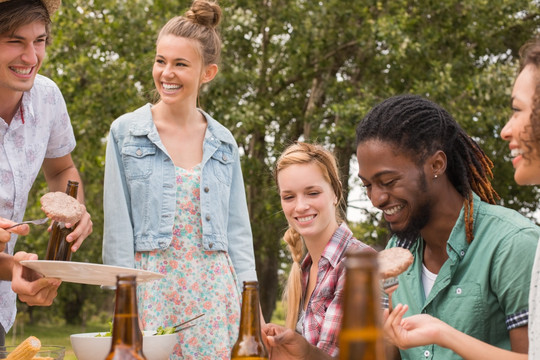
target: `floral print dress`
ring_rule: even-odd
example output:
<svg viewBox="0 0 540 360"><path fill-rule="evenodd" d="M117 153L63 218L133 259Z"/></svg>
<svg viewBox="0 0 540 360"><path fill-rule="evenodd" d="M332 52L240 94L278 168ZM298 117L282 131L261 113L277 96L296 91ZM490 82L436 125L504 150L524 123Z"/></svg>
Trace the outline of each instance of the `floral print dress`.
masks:
<svg viewBox="0 0 540 360"><path fill-rule="evenodd" d="M202 230L200 206L200 181L201 169L198 165L192 169L186 170L176 166L176 182L177 186L176 211L171 245L165 250L156 250L148 252L137 252L135 256L136 268L159 272L166 275L162 279L150 282L140 283L138 287L138 295L139 313L145 330L153 330L161 326L172 326L202 313L206 315L195 321L196 325L178 333L178 342L170 359L210 360L230 358L230 352L238 336L240 309L240 302L235 271L228 253L222 251L216 252L204 251L202 244Z"/></svg>

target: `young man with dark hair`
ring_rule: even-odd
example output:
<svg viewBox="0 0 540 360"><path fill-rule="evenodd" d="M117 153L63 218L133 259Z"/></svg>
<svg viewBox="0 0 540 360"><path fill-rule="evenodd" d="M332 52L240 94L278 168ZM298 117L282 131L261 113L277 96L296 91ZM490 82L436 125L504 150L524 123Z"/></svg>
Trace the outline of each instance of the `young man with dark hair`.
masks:
<svg viewBox="0 0 540 360"><path fill-rule="evenodd" d="M27 224L8 230L4 229L23 219L28 199L28 194L40 169L42 169L50 191L65 191L68 179L80 182L78 200L84 202L81 179L70 155L75 146L75 139L64 99L55 82L37 73L45 56L46 46L50 39L51 15L60 7L60 0L0 0L0 188L0 250L4 250L0 257L0 279L10 281L0 281L0 343L3 343L3 336L13 324L16 312L15 291L21 300L33 305L51 305L60 282L56 279L37 278L35 272L32 279L22 275L30 269L23 269L18 261L37 258L35 254L18 253L12 256L17 236L27 234L29 229ZM73 243L72 251L76 251L92 230L92 221L87 211L67 240Z"/></svg>
<svg viewBox="0 0 540 360"><path fill-rule="evenodd" d="M490 184L492 163L476 142L466 133L445 109L423 97L411 95L403 95L390 98L375 106L357 127L357 155L359 166L359 176L373 205L383 211L383 217L394 234L387 247L401 246L413 252L414 262L407 271L399 276L399 288L393 293L392 302L410 305L406 316L421 313L429 314L470 335L500 348L526 353L528 348L528 300L532 266L540 231L538 227L516 211L495 205L496 193ZM402 359L460 359L450 350L433 344L400 351Z"/></svg>

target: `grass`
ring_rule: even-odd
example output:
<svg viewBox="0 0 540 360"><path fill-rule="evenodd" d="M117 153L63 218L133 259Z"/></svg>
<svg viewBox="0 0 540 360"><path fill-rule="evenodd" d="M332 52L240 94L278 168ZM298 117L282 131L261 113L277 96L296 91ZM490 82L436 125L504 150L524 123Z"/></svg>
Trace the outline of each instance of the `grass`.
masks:
<svg viewBox="0 0 540 360"><path fill-rule="evenodd" d="M47 324L23 324L19 323L10 330L6 335L6 345L17 345L28 337L33 335L40 339L41 343L44 345L57 345L64 346L66 350L64 360L75 360L77 359L72 349L70 341L70 334L89 332L105 332L109 330L108 325L98 324L89 324L84 328L81 326L65 325L55 324L57 325Z"/></svg>

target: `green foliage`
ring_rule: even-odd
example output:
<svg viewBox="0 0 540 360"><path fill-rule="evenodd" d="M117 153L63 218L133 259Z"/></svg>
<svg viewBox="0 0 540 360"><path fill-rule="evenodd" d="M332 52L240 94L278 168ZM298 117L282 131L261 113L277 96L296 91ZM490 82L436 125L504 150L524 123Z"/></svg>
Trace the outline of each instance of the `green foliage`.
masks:
<svg viewBox="0 0 540 360"><path fill-rule="evenodd" d="M386 226L381 225L377 215L373 213L366 212L367 219L362 222L349 222L349 226L355 237L365 243L371 246L379 251L385 248L386 243L390 237L390 231Z"/></svg>
<svg viewBox="0 0 540 360"><path fill-rule="evenodd" d="M272 315L271 321L272 323L280 325L285 326L285 322L286 314L283 304L280 302L276 303L276 308Z"/></svg>
<svg viewBox="0 0 540 360"><path fill-rule="evenodd" d="M509 115L509 95L519 46L539 31L540 16L536 0L393 1L223 0L221 4L224 16L221 31L224 43L220 73L200 95L201 106L233 131L240 147L259 275L263 311L269 319L281 294L282 274L290 260L281 240L286 224L271 174L274 161L285 146L298 139L317 141L333 149L339 161L345 193L349 192L350 161L355 152L355 126L375 103L395 94L416 93L429 97L445 106L471 135L478 139L495 162L495 187L501 196L501 203L529 214L538 206L539 195L534 188L517 187L513 181L507 148L497 135ZM157 32L169 17L182 14L191 2L166 0L107 0L86 2L75 0L64 3L53 24L54 39L42 72L56 81L64 93L78 142L73 155L83 177L88 208L94 222L94 232L74 257L78 261L101 262L104 140L111 122L117 117L140 106L151 98L153 86L151 71ZM54 309L63 308L74 302L83 307L92 299L97 311L111 300L97 287L69 287L63 284ZM380 224L380 214L367 212L365 222L351 225L359 239L383 246L388 234ZM29 249L43 252L48 234L37 228L25 240ZM46 191L44 180L39 178L30 197L28 215L39 215L38 196Z"/></svg>

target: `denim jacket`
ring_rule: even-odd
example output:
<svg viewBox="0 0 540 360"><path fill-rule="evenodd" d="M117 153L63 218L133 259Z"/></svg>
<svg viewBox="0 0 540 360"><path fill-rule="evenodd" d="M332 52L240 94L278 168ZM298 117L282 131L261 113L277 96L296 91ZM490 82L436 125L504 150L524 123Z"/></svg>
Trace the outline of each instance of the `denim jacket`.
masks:
<svg viewBox="0 0 540 360"><path fill-rule="evenodd" d="M112 123L107 144L104 185L104 222L103 263L134 268L134 252L166 249L171 243L176 204L175 166L162 143L152 118L151 105L147 104L131 113L124 114ZM200 191L203 243L204 251L227 251L233 263L240 288L243 281L256 280L255 263L252 236L237 144L231 133L209 115L201 111L206 118L207 128L204 140Z"/></svg>

